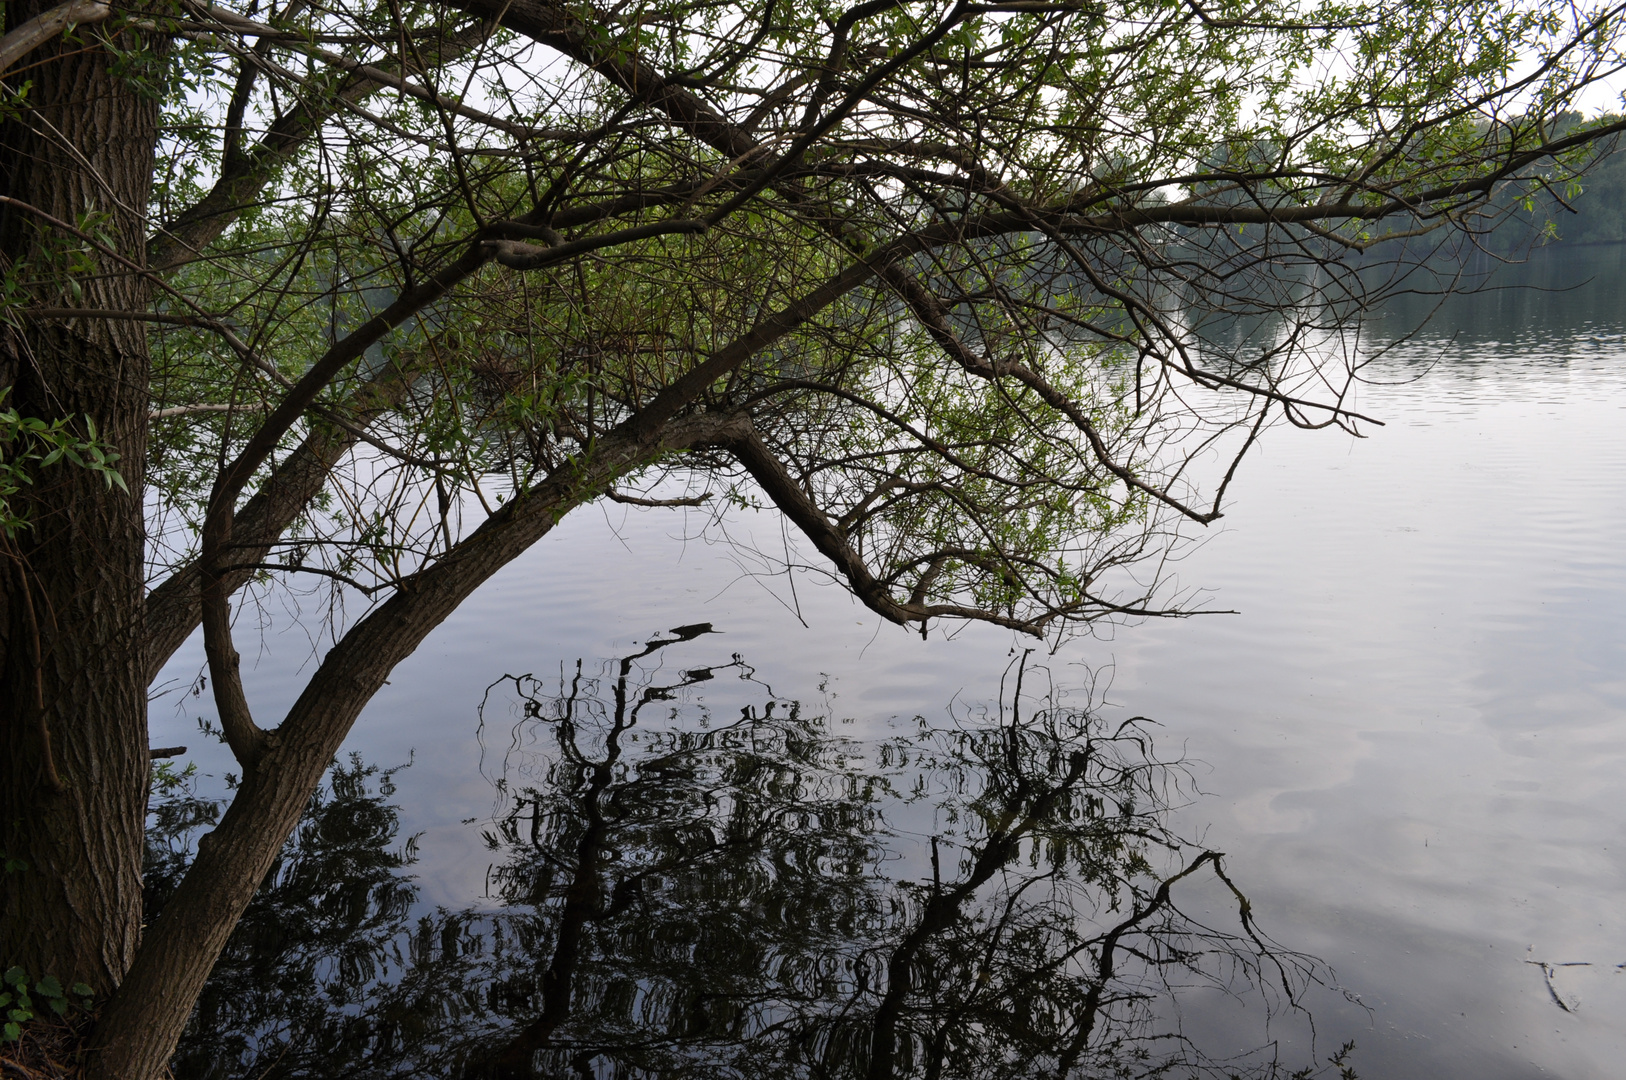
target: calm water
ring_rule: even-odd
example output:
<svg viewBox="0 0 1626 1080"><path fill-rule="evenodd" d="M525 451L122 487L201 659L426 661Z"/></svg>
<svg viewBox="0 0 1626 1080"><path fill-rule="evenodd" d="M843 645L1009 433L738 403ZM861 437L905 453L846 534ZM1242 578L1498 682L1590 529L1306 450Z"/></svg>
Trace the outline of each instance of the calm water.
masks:
<svg viewBox="0 0 1626 1080"><path fill-rule="evenodd" d="M1626 1044L1626 341L1626 250L1548 252L1502 280L1540 287L1455 299L1418 340L1372 369L1358 406L1388 422L1366 437L1275 431L1237 480L1233 507L1178 573L1235 614L1135 626L1028 659L1019 722L1011 724L1021 642L983 627L922 643L810 578L766 577L748 545L783 555L777 524L615 508L582 510L437 632L365 713L348 746L385 775L341 777L216 995L206 1040L264 1071L293 1027L303 1032L278 1068L323 1072L310 1048L360 1045L385 1075L412 1073L414 1047L435 1046L443 1061L481 1059L514 1039L552 1075L845 1075L876 1066L877 1031L896 1034L891 1075L1033 1075L1065 1063L1227 1061L1233 1070L1323 1061L1350 1039L1363 1077L1618 1077ZM290 700L312 645L273 608L249 692L265 717ZM231 765L196 729L209 699L176 693L154 704L153 744L188 743L210 795ZM1112 981L1099 970L1101 936L1150 904L1150 917L1124 932ZM632 704L656 687L635 724L616 720L617 659L636 655L625 681ZM1268 940L1248 939L1233 895L1202 852L1216 851ZM1148 882L1193 867L1163 905ZM202 663L192 648L168 672L184 687ZM1088 1006L1095 985L1135 992L1112 1003ZM1096 1018L1078 1056L1066 1058L1081 1016ZM1110 736L1139 715L1141 742ZM586 678L562 723L578 659ZM886 972L916 972L906 994ZM392 862L411 836L416 863Z"/></svg>

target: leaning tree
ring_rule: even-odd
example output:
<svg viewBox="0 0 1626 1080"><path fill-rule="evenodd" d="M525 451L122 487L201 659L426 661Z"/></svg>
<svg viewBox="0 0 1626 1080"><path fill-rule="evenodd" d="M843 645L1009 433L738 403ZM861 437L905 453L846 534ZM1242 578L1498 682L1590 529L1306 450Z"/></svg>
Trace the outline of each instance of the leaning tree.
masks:
<svg viewBox="0 0 1626 1080"><path fill-rule="evenodd" d="M97 1076L147 1078L161 1072L216 957L358 714L397 664L482 583L585 502L750 502L778 510L866 606L906 627L967 618L1046 636L1104 617L1172 611L1156 562L1184 524L1213 521L1241 456L1267 423L1356 426L1349 396L1364 356L1347 332L1373 303L1406 283L1393 245L1472 240L1520 192L1569 185L1613 126L1564 119L1580 95L1618 71L1620 9L1549 0L1255 3L1251 0L961 0L577 2L498 0L119 5L9 0L0 52L0 510L3 913L0 962L89 984L101 1003L87 1046ZM156 922L143 928L140 893L149 682L199 626L224 736L244 771L240 788ZM314 586L348 599L329 647L286 716L257 713L240 680L231 606L241 590Z"/></svg>

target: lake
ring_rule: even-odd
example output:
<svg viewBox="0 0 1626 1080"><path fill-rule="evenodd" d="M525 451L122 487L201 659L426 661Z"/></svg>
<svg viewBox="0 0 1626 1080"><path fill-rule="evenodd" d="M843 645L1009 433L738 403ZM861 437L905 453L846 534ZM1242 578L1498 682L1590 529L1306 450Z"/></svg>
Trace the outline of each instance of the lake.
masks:
<svg viewBox="0 0 1626 1080"><path fill-rule="evenodd" d="M1551 249L1498 273L1493 290L1451 300L1423 333L1367 369L1356 407L1386 422L1358 440L1337 432L1271 431L1240 472L1226 515L1174 569L1221 614L1119 627L1047 652L986 626L922 639L880 621L816 575L774 572L793 543L772 519L607 505L583 509L440 628L365 711L346 748L391 773L342 777L308 838L306 894L292 880L189 1045L223 1075L291 1069L326 1038L405 1076L416 1039L451 1061L474 1060L514 1038L547 1075L994 1075L1176 1064L1262 1074L1326 1060L1351 1040L1358 1075L1391 1078L1616 1078L1626 1048L1626 247ZM196 640L173 659L152 710L153 745L188 744L203 795L221 790L230 757L197 729L213 703L187 692L203 664ZM240 630L249 696L264 717L289 703L317 647L273 604L258 649ZM326 994L320 1039L283 1014L252 1015L253 963L295 956ZM323 888L350 896L322 937L288 932ZM412 864L327 859L345 843L394 852L412 838ZM1143 907L1152 914L1120 933L1111 981L1100 969L1101 941ZM1373 320L1374 342L1419 314L1400 307ZM367 1027L385 1001L394 1012L388 1039ZM1161 901L1154 883L1194 867ZM1226 880L1248 899L1256 941ZM868 1050L880 1032L898 1049L889 1057Z"/></svg>

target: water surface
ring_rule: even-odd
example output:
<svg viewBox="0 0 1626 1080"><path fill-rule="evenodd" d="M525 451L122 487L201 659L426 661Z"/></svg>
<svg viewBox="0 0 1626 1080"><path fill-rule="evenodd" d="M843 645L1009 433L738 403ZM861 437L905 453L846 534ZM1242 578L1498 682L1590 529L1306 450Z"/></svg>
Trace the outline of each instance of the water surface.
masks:
<svg viewBox="0 0 1626 1080"><path fill-rule="evenodd" d="M1227 515L1178 567L1181 581L1240 613L1134 626L1042 656L1044 686L1105 731L1143 715L1157 756L1191 763L1158 811L1165 877L1213 850L1274 942L1330 964L1303 968L1316 1045L1294 1011L1268 998L1245 963L1233 998L1191 986L1148 1002L1135 1032L1180 1030L1208 1061L1274 1044L1278 1060L1323 1059L1353 1039L1353 1065L1365 1077L1615 1078L1626 1055L1626 861L1626 343L1626 250L1552 250L1495 279L1510 288L1452 300L1422 334L1369 368L1357 405L1387 423L1360 440L1330 432L1273 431L1241 473ZM878 759L888 741L961 730L969 714L1010 700L1013 651L1028 644L982 626L926 641L887 625L813 577L760 576L772 564L722 540L725 534L781 557L787 543L774 523L615 507L582 510L439 629L365 712L347 747L392 774L399 837L416 836L416 864L379 872L378 887L413 874L404 911L427 917L440 908L501 917L514 903L500 825L515 813L515 754L534 754L530 779L541 785L561 761L557 727L517 736L524 686L551 702L579 659L594 665L638 652L673 628L709 622L719 633L681 642L681 672L742 656L752 680L720 678L683 688L670 732L778 702L845 744L850 773L904 785L906 770ZM788 924L835 934L822 956L886 955L921 912L886 900L931 882L930 839L948 842L943 807L986 794L987 768L960 793L934 772L924 801L897 790L872 796L873 820L840 833L865 889L826 899L850 911L893 911L879 920L810 918L740 930L740 948L778 941ZM248 689L266 715L290 700L312 645L275 615ZM195 731L208 699L177 694L154 705L154 744L187 743L203 771L221 778L230 762ZM676 1065L563 1056L546 1066L563 1075L658 1075ZM619 976L605 944L586 983L644 994L664 977L631 962ZM1071 927L1050 907L1038 921L1053 947L1099 914L1075 891ZM1222 889L1196 892L1181 917L1235 920ZM540 985L514 992L505 1023L533 1024L542 1010ZM639 1016L671 1035L669 1006L623 1002L596 1015ZM1369 332L1373 342L1410 325L1427 303L1394 307ZM559 944L545 924L521 951L532 969ZM873 1031L884 979L858 1022L819 1031ZM822 743L796 775L837 777ZM1033 1045L998 1061L1052 1063L1056 1048ZM184 684L198 671L200 650L178 656L169 671ZM872 1057L829 1050L825 1059L860 1071ZM896 1075L924 1075L929 1056L898 1060ZM489 688L531 673L495 706ZM1078 971L1067 993L1088 993Z"/></svg>

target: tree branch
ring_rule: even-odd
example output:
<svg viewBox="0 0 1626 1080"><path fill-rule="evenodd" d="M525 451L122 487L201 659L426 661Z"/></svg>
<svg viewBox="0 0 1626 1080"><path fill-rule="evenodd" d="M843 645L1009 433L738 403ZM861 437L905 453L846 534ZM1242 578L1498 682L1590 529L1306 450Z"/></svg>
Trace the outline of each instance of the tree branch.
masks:
<svg viewBox="0 0 1626 1080"><path fill-rule="evenodd" d="M95 1065L99 1076L153 1076L170 1055L213 963L359 713L395 668L480 585L550 532L568 510L604 493L616 480L665 452L729 440L742 429L740 416L702 413L667 424L652 441L626 424L501 508L443 558L404 580L393 594L347 632L328 653L237 792L217 827L199 841L197 856L175 894L146 934L132 968L101 1014L97 1031L103 1043ZM154 1016L152 1001L169 1004Z"/></svg>
<svg viewBox="0 0 1626 1080"><path fill-rule="evenodd" d="M709 492L697 496L663 499L653 499L622 494L610 489L605 493L608 498L615 502L627 505L656 508L675 507L697 507L710 500L713 496Z"/></svg>
<svg viewBox="0 0 1626 1080"><path fill-rule="evenodd" d="M112 8L100 0L72 0L27 21L0 38L0 74L28 54L74 25L88 25L103 22L111 16Z"/></svg>
<svg viewBox="0 0 1626 1080"><path fill-rule="evenodd" d="M318 104L307 98L275 121L250 152L236 154L222 169L219 179L204 197L158 228L147 242L147 264L155 270L170 270L196 259L205 248L253 205L262 190L273 180L279 169L301 151L330 118L347 104L358 103L389 84L354 72L332 91L330 100ZM475 23L444 39L438 47L442 63L451 63L486 41L486 26Z"/></svg>
<svg viewBox="0 0 1626 1080"><path fill-rule="evenodd" d="M991 623L1040 637L1044 623L956 605L933 605L897 602L883 583L876 579L848 538L812 500L751 427L730 441L717 444L731 451L772 502L803 533L846 580L856 596L874 612L901 626L913 621L924 625L932 617L954 617Z"/></svg>

